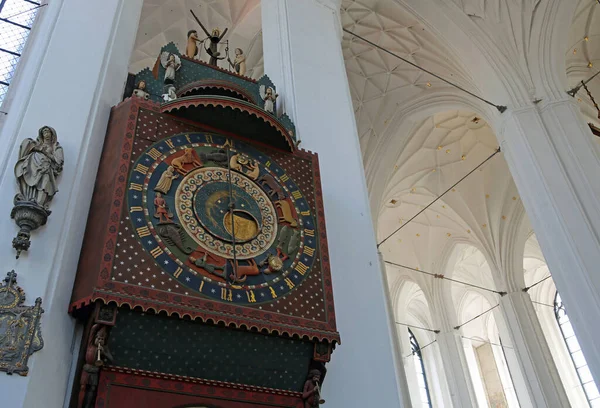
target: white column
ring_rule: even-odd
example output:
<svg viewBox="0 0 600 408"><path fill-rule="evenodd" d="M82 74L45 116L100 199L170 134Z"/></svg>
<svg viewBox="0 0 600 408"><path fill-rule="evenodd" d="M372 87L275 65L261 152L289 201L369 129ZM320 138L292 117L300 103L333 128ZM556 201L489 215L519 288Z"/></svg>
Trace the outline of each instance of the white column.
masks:
<svg viewBox="0 0 600 408"><path fill-rule="evenodd" d="M453 407L458 408L477 407L477 401L464 347L463 340L455 330L437 334L437 339L444 368L445 376L447 380Z"/></svg>
<svg viewBox="0 0 600 408"><path fill-rule="evenodd" d="M597 179L600 174L600 160L593 145L594 140L586 123L574 101L567 97L559 101L543 101L537 105L504 113L499 124L499 136L504 154L557 287L565 303L572 323L588 363L597 383L600 379L600 324L600 274L598 270L600 263L600 184Z"/></svg>
<svg viewBox="0 0 600 408"><path fill-rule="evenodd" d="M381 275L373 227L370 215L361 154L342 53L338 10L341 0L262 0L262 13L265 71L277 86L280 102L295 122L303 148L318 152L320 162L338 328L342 338L342 345L334 352L323 389L324 397L332 407L403 407L398 389L391 331L386 306L388 294Z"/></svg>
<svg viewBox="0 0 600 408"><path fill-rule="evenodd" d="M100 1L52 0L43 8L19 70L23 73L10 91L16 93L0 135L3 148L9 152L0 163L0 189L3 193L0 202L0 228L3 237L0 243L0 258L3 264L2 273L14 268L18 274L19 285L26 291L29 304L38 296L43 298L42 334L46 345L29 360L30 374L26 377L0 375L1 406L10 407L62 407L68 397L71 362L78 352L75 342L75 322L67 313L97 170L111 107L120 101L126 78L129 59L132 52L143 0L106 0ZM65 155L65 166L59 181L59 191L51 204L51 213L47 225L32 233L32 247L17 261L10 242L19 230L9 217L13 197L17 191L13 170L21 140L27 137L36 138L38 129L44 125L55 127Z"/></svg>
<svg viewBox="0 0 600 408"><path fill-rule="evenodd" d="M569 402L536 313L528 293L520 291L507 294L500 299L500 306L503 319L496 319L500 332L508 335L502 337L504 346L513 348L506 353L513 370L516 390L523 407L570 407Z"/></svg>

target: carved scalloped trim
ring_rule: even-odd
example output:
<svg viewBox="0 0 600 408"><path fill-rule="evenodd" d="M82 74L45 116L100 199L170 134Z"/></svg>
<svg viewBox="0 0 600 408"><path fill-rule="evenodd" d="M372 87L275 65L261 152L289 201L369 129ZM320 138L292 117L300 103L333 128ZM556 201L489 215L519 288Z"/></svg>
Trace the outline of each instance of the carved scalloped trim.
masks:
<svg viewBox="0 0 600 408"><path fill-rule="evenodd" d="M127 306L132 310L138 308L145 312L151 311L157 314L164 313L168 316L174 316L180 319L188 318L192 320L199 320L203 323L217 325L223 325L230 328L245 330L258 333L289 337L294 339L321 342L326 341L332 343L333 348L341 342L339 333L324 331L316 329L294 327L283 323L266 324L262 321L258 320L252 323L246 321L250 319L220 311L210 311L194 310L188 305L166 305L159 307L158 301L147 299L122 299L125 294L116 294L121 299L117 300L109 295L105 297L95 292L93 296L72 304L70 309L73 311L100 300L107 305L113 304L119 307ZM180 306L189 310L177 310Z"/></svg>
<svg viewBox="0 0 600 408"><path fill-rule="evenodd" d="M207 107L209 106L227 108L227 107L244 112L264 121L280 133L287 143L292 153L296 151L296 147L287 130L277 119L276 117L262 110L258 107L246 102L224 97L196 96L184 97L161 105L161 113L171 113L180 109L185 108L202 106Z"/></svg>
<svg viewBox="0 0 600 408"><path fill-rule="evenodd" d="M301 398L302 393L298 392L284 390L265 387L247 385L221 381L209 380L186 376L168 374L143 370L126 368L115 366L105 366L104 370L111 372L148 377L167 380L171 380L181 382L185 382L210 386L215 386L240 390L278 395Z"/></svg>
<svg viewBox="0 0 600 408"><path fill-rule="evenodd" d="M246 102L255 104L256 102L255 98L251 94L239 87L234 85L230 82L215 80L203 80L190 83L179 89L177 92L178 97L182 97L181 95L185 93L200 89L208 89L213 88L227 90L231 91L237 94L245 100Z"/></svg>

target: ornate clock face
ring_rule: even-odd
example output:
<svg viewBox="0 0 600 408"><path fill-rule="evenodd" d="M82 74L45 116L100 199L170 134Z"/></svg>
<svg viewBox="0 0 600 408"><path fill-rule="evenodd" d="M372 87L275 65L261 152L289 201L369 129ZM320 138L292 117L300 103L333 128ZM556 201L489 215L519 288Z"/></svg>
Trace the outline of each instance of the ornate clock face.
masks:
<svg viewBox="0 0 600 408"><path fill-rule="evenodd" d="M211 298L227 302L254 304L270 301L284 295L301 284L309 273L316 256L317 241L314 220L307 201L292 179L267 155L246 144L213 134L192 133L176 135L158 142L148 148L134 164L130 173L128 196L129 217L142 245L161 268L184 286Z"/></svg>

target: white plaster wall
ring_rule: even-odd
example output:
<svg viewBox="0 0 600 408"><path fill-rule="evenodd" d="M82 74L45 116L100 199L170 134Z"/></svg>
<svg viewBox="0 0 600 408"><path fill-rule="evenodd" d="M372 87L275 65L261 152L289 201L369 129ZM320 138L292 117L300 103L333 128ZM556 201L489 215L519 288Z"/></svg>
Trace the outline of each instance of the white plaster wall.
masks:
<svg viewBox="0 0 600 408"><path fill-rule="evenodd" d="M0 205L0 230L4 231L0 246L0 258L6 271L14 268L19 275L19 284L26 290L29 302L42 296L45 313L42 319L42 331L45 343L44 349L30 359L30 373L28 377L0 375L0 393L3 407L62 407L66 396L73 354L77 352L74 339L75 323L67 312L95 178L111 106L120 100L127 73L127 65L135 36L142 0L105 0L101 2L74 0L51 0L43 11L20 68L23 74L10 90L16 94L0 135L6 154L0 157L0 190L4 192ZM10 242L18 230L8 215L12 206L12 199L17 190L12 170L21 140L27 137L36 138L38 128L46 124L55 128L65 153L65 168L59 180L59 191L51 206L52 213L47 225L34 233L30 250L17 261Z"/></svg>
<svg viewBox="0 0 600 408"><path fill-rule="evenodd" d="M402 406L397 384L388 311L386 307L386 289L381 277L368 201L361 155L341 49L337 11L339 7L339 1L311 0L262 0L263 44L265 56L265 70L277 86L283 106L294 119L302 146L319 154L337 316L337 325L342 337L342 345L335 350L323 390L324 397L332 407L361 407L370 406L393 407Z"/></svg>

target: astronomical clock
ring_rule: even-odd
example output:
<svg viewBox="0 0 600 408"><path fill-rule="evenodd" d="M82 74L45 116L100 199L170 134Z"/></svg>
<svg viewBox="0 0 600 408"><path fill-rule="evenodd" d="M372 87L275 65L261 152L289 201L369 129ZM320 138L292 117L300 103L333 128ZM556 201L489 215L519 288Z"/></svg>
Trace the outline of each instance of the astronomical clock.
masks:
<svg viewBox="0 0 600 408"><path fill-rule="evenodd" d="M266 76L256 81L235 72L182 55L172 43L162 49L155 67L130 76L129 95L113 109L102 154L70 308L71 314L86 324L71 407L177 407L186 406L235 407L318 407L321 386L333 348L340 340L336 328L318 160L316 154L301 149L292 120L277 113L275 86Z"/></svg>

